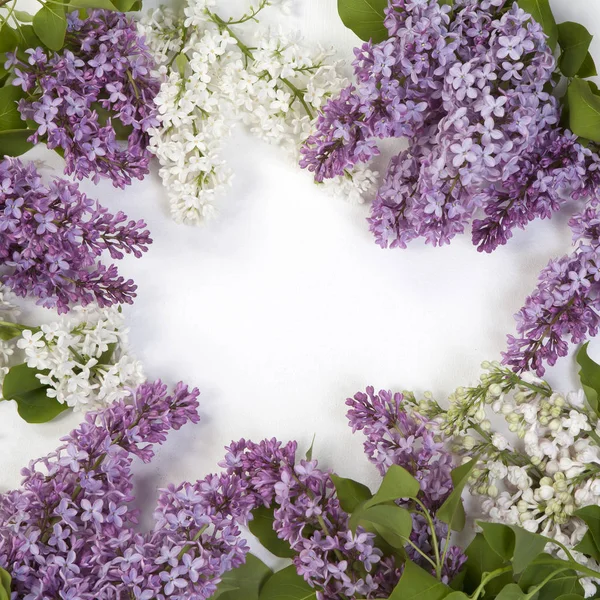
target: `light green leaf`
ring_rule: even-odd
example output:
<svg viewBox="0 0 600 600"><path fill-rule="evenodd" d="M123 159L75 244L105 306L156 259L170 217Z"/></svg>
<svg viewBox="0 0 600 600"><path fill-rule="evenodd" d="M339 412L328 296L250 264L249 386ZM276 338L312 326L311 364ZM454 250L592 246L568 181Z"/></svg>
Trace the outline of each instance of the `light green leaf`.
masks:
<svg viewBox="0 0 600 600"><path fill-rule="evenodd" d="M52 50L57 51L63 47L67 28L67 24L64 6L56 3L45 3L39 11L33 16L33 27L36 34L45 46Z"/></svg>
<svg viewBox="0 0 600 600"><path fill-rule="evenodd" d="M576 355L576 359L581 368L579 372L579 377L587 399L588 403L593 410L598 414L599 405L600 381L600 366L587 355L589 342L582 345Z"/></svg>
<svg viewBox="0 0 600 600"><path fill-rule="evenodd" d="M409 560L405 564L404 571L398 584L394 589L388 600L442 600L448 597L452 593L451 589L436 579L426 571Z"/></svg>
<svg viewBox="0 0 600 600"><path fill-rule="evenodd" d="M263 586L259 596L259 600L316 600L316 591L307 584L302 577L297 574L295 567L292 565L277 572L268 579Z"/></svg>
<svg viewBox="0 0 600 600"><path fill-rule="evenodd" d="M384 25L384 20L385 16L384 11L388 5L388 0L338 0L338 12L341 19L345 26L350 29L360 38L365 41L371 40L376 44L390 37Z"/></svg>
<svg viewBox="0 0 600 600"><path fill-rule="evenodd" d="M17 130L24 129L27 125L22 119L17 106L17 102L26 95L21 88L12 85L8 85L0 89L0 131Z"/></svg>
<svg viewBox="0 0 600 600"><path fill-rule="evenodd" d="M561 48L561 54L559 60L559 66L562 73L567 77L573 77L579 72L586 58L593 37L585 27L579 23L567 21L558 25L558 41Z"/></svg>
<svg viewBox="0 0 600 600"><path fill-rule="evenodd" d="M458 531L462 530L465 526L466 518L462 500L462 494L472 472L478 461L478 456L468 462L454 469L451 474L453 485L453 490L436 513L436 517L443 522L449 525L451 529Z"/></svg>
<svg viewBox="0 0 600 600"><path fill-rule="evenodd" d="M248 525L249 530L256 536L264 547L270 552L276 556L282 558L293 558L295 553L286 541L279 539L274 529L274 513L273 509L262 506L256 509L252 512L253 518Z"/></svg>
<svg viewBox="0 0 600 600"><path fill-rule="evenodd" d="M5 399L9 400L14 399L21 395L38 389L44 387L37 376L41 371L28 367L26 363L22 363L11 368L6 375L4 379L2 393Z"/></svg>
<svg viewBox="0 0 600 600"><path fill-rule="evenodd" d="M519 586L518 584L510 583L502 589L498 595L496 596L496 600L527 600L527 596Z"/></svg>
<svg viewBox="0 0 600 600"><path fill-rule="evenodd" d="M19 326L7 323L8 324L0 324L0 340L7 341L15 338L21 335L22 330Z"/></svg>
<svg viewBox="0 0 600 600"><path fill-rule="evenodd" d="M13 15L22 23L31 23L33 20L33 15L27 12L18 10L14 10Z"/></svg>
<svg viewBox="0 0 600 600"><path fill-rule="evenodd" d="M544 32L548 36L547 44L553 51L556 46L558 35L558 28L548 0L518 0L518 4L524 11L528 13L541 25Z"/></svg>
<svg viewBox="0 0 600 600"><path fill-rule="evenodd" d="M331 478L336 489L337 497L343 510L348 513L353 513L359 505L371 499L372 495L368 487L351 479L343 478L333 474Z"/></svg>
<svg viewBox="0 0 600 600"><path fill-rule="evenodd" d="M226 572L223 576L220 584L218 585L216 594L211 596L211 600L215 600L218 598L221 600L258 600L260 591L267 579L273 574L272 570L259 559L253 555L247 554L245 564L231 571Z"/></svg>
<svg viewBox="0 0 600 600"><path fill-rule="evenodd" d="M9 572L4 569L0 567L0 583L1 589L5 590L8 595L9 600L10 598L11 588L12 582L12 578Z"/></svg>
<svg viewBox="0 0 600 600"><path fill-rule="evenodd" d="M314 446L316 437L316 434L314 434L313 437L311 444L305 455L306 460L311 461L312 461L313 457Z"/></svg>
<svg viewBox="0 0 600 600"><path fill-rule="evenodd" d="M112 11L117 11L117 7L109 0L70 0L69 6L74 8L97 9L102 9Z"/></svg>
<svg viewBox="0 0 600 600"><path fill-rule="evenodd" d="M355 532L357 527L359 526L370 532L377 533L389 544L394 548L404 548L406 545L412 531L413 526L411 514L407 510L395 505L390 505L384 504L368 508L363 508L356 511L352 516L349 523L350 529Z"/></svg>
<svg viewBox="0 0 600 600"><path fill-rule="evenodd" d="M597 142L600 142L600 98L594 94L589 82L578 78L573 78L568 88L569 120L569 127L577 136Z"/></svg>
<svg viewBox="0 0 600 600"><path fill-rule="evenodd" d="M365 508L397 500L403 498L416 498L420 488L419 482L406 470L398 465L392 465L386 473L379 489L373 497L365 503Z"/></svg>

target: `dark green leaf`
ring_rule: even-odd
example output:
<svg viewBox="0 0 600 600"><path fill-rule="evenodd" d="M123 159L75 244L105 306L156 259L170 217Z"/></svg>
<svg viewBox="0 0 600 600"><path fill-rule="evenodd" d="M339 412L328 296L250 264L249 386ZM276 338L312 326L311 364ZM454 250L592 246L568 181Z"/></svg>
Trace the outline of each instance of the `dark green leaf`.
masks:
<svg viewBox="0 0 600 600"><path fill-rule="evenodd" d="M370 532L377 533L389 544L395 548L403 548L406 544L412 531L412 516L407 510L395 505L384 504L368 508L360 508L351 516L350 523L350 528L353 532L359 526Z"/></svg>
<svg viewBox="0 0 600 600"><path fill-rule="evenodd" d="M576 355L576 359L581 368L579 372L580 380L590 407L597 413L599 408L598 404L600 391L600 366L587 355L589 342L582 345Z"/></svg>
<svg viewBox="0 0 600 600"><path fill-rule="evenodd" d="M588 52L584 60L580 69L577 74L578 77L583 78L592 77L598 75L594 59L590 52Z"/></svg>
<svg viewBox="0 0 600 600"><path fill-rule="evenodd" d="M577 594L566 594L558 597L554 600L584 600L584 596Z"/></svg>
<svg viewBox="0 0 600 600"><path fill-rule="evenodd" d="M45 46L52 50L57 51L63 47L67 28L67 24L64 6L56 3L45 3L39 11L33 16L33 27L36 34Z"/></svg>
<svg viewBox="0 0 600 600"><path fill-rule="evenodd" d="M282 570L277 572L268 579L263 586L259 596L259 600L316 600L316 591L307 584L302 577L297 574L295 567L292 565Z"/></svg>
<svg viewBox="0 0 600 600"><path fill-rule="evenodd" d="M69 5L71 7L77 8L94 9L103 9L111 11L117 11L117 8L114 3L109 0L70 0Z"/></svg>
<svg viewBox="0 0 600 600"><path fill-rule="evenodd" d="M575 22L565 22L558 25L558 41L561 48L561 54L559 60L559 66L562 73L567 77L573 77L578 73L586 58L593 37L583 25Z"/></svg>
<svg viewBox="0 0 600 600"><path fill-rule="evenodd" d="M404 571L398 584L389 596L389 600L443 600L453 591L449 588L416 564L408 560L405 564Z"/></svg>
<svg viewBox="0 0 600 600"><path fill-rule="evenodd" d="M596 545L597 548L600 548L600 506L592 505L578 509L573 515L578 517L584 521L588 527L588 531Z"/></svg>
<svg viewBox="0 0 600 600"><path fill-rule="evenodd" d="M0 131L0 158L7 156L20 156L34 147L33 143L27 141L28 138L36 132L29 129L13 129L11 130Z"/></svg>
<svg viewBox="0 0 600 600"><path fill-rule="evenodd" d="M573 570L569 569L558 573L542 587L536 596L537 600L554 600L559 596L570 593L583 593L583 589L579 583L579 575ZM558 571L557 566L553 564L534 564L528 566L521 575L518 582L522 589L528 591L533 587L541 584L549 577Z"/></svg>
<svg viewBox="0 0 600 600"><path fill-rule="evenodd" d="M133 132L133 127L123 125L121 121L110 111L101 106L99 103L93 103L92 107L98 115L98 122L103 126L107 124L110 118L111 125L116 134L117 140L128 140L129 136Z"/></svg>
<svg viewBox="0 0 600 600"><path fill-rule="evenodd" d="M6 23L0 28L0 51L1 53L12 51L16 48L18 44L17 32Z"/></svg>
<svg viewBox="0 0 600 600"><path fill-rule="evenodd" d="M26 95L21 88L12 85L8 85L0 89L0 131L25 129L26 124L22 119L17 106L17 102Z"/></svg>
<svg viewBox="0 0 600 600"><path fill-rule="evenodd" d="M109 365L112 358L116 349L117 345L116 343L110 343L107 350L98 358L98 365Z"/></svg>
<svg viewBox="0 0 600 600"><path fill-rule="evenodd" d="M465 551L467 558L464 568L464 578L462 590L469 594L473 593L477 588L481 582L484 573L492 572L509 564L498 554L492 549L482 534L478 533ZM508 572L490 581L486 586L486 592L485 599L494 598L500 591L505 586L513 581L512 573Z"/></svg>
<svg viewBox="0 0 600 600"><path fill-rule="evenodd" d="M531 15L542 27L545 33L548 37L547 43L553 51L556 46L558 35L558 28L548 0L518 0L518 4L523 10Z"/></svg>
<svg viewBox="0 0 600 600"><path fill-rule="evenodd" d="M348 513L353 513L359 505L371 499L372 495L368 487L351 479L343 478L333 474L331 478L335 486L338 499L343 510Z"/></svg>
<svg viewBox="0 0 600 600"><path fill-rule="evenodd" d="M30 48L34 48L42 45L42 43L38 36L35 33L33 25L22 25L19 30L19 46L21 46L25 49Z"/></svg>
<svg viewBox="0 0 600 600"><path fill-rule="evenodd" d="M478 525L482 528L484 538L492 549L495 552L506 561L511 560L514 554L515 546L515 535L511 528L505 525L497 523L482 522L478 521Z"/></svg>
<svg viewBox="0 0 600 600"><path fill-rule="evenodd" d="M577 136L597 142L600 142L600 98L594 94L588 82L579 78L574 78L571 82L568 88L569 118L569 127Z"/></svg>
<svg viewBox="0 0 600 600"><path fill-rule="evenodd" d="M443 522L449 525L453 530L460 531L465 527L466 518L462 500L462 494L472 472L478 461L478 456L468 462L454 469L451 475L454 486L453 490L437 512L436 517Z"/></svg>
<svg viewBox="0 0 600 600"><path fill-rule="evenodd" d="M511 583L502 589L498 595L496 596L496 600L527 600L527 596L517 584Z"/></svg>
<svg viewBox="0 0 600 600"><path fill-rule="evenodd" d="M278 538L273 526L274 517L272 509L263 506L253 510L253 520L249 522L248 528L259 540L263 546L273 554L281 558L291 558L295 556L288 543Z"/></svg>
<svg viewBox="0 0 600 600"><path fill-rule="evenodd" d="M272 570L259 559L253 555L248 554L244 565L224 574L215 595L211 596L211 600L215 600L218 598L221 600L258 600L260 591L265 582L272 574Z"/></svg>
<svg viewBox="0 0 600 600"><path fill-rule="evenodd" d="M313 455L314 445L316 437L316 433L313 437L311 444L305 455L306 460L311 461L312 461Z"/></svg>
<svg viewBox="0 0 600 600"><path fill-rule="evenodd" d="M8 400L16 399L17 397L22 395L44 387L37 375L43 373L35 369L28 367L25 363L14 366L9 370L4 379L2 393L3 397Z"/></svg>
<svg viewBox="0 0 600 600"><path fill-rule="evenodd" d="M529 532L522 528L517 526L510 526L515 535L515 550L513 560L513 569L516 575L520 573L537 557L542 553L546 545L551 541L547 538L538 534Z"/></svg>
<svg viewBox="0 0 600 600"><path fill-rule="evenodd" d="M415 498L420 490L419 482L407 471L398 465L392 465L386 473L379 489L373 497L365 503L365 508L397 500L403 498Z"/></svg>
<svg viewBox="0 0 600 600"><path fill-rule="evenodd" d="M50 421L69 408L68 405L59 403L55 398L48 398L46 394L47 388L40 388L23 394L15 398L19 415L28 423L44 423Z"/></svg>
<svg viewBox="0 0 600 600"><path fill-rule="evenodd" d="M365 41L371 40L376 44L388 38L388 32L384 25L384 20L385 16L384 11L388 5L387 0L338 0L338 12L341 19L345 26L352 30L358 37Z"/></svg>
<svg viewBox="0 0 600 600"><path fill-rule="evenodd" d="M584 554L587 556L592 557L595 561L600 563L600 550L597 545L589 529L585 534L580 543L574 547L574 551L575 550Z"/></svg>
<svg viewBox="0 0 600 600"><path fill-rule="evenodd" d="M464 593L460 591L454 591L444 598L444 600L469 600L469 596L468 596Z"/></svg>

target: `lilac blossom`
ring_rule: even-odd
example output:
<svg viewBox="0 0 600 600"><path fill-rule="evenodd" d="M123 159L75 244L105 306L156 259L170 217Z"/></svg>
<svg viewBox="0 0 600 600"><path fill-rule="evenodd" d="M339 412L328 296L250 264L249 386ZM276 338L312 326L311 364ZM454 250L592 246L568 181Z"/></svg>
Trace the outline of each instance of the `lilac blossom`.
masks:
<svg viewBox="0 0 600 600"><path fill-rule="evenodd" d="M276 440L265 440L258 444L243 440L231 444L222 466L226 468L228 474L238 476L247 483L248 491L257 507L263 505L274 509L274 529L280 539L284 539L297 554L293 560L298 573L316 590L318 600L362 597L367 598L387 598L399 580L400 572L394 563L393 557L383 557L381 551L374 546L374 535L358 528L354 534L349 528L349 515L341 509L329 472L320 470L316 460L296 460L297 443L291 442L284 446Z"/></svg>
<svg viewBox="0 0 600 600"><path fill-rule="evenodd" d="M597 173L588 180L589 166L599 159L580 145L571 133L559 126L560 108L551 92L554 86L555 59L540 25L509 0L482 1L458 0L451 7L433 0L390 0L384 21L391 38L377 45L370 42L355 50L355 84L327 103L318 121L317 128L304 147L302 165L314 171L317 181L343 173L358 161L367 160L377 152L376 138L408 136L410 148L393 158L375 200L369 222L377 243L383 247L405 247L410 240L420 236L433 245L447 244L473 221L473 241L480 251L490 252L508 241L515 227L523 227L534 218L547 218L560 208L569 193L583 194L597 189ZM485 218L472 221L477 210L483 211Z"/></svg>
<svg viewBox="0 0 600 600"><path fill-rule="evenodd" d="M7 65L12 66L17 76L12 83L22 88L28 95L18 103L22 118L35 123L37 128L29 141L46 143L50 149L62 149L66 163L66 172L80 179L91 177L96 182L102 177L109 177L116 187L125 187L135 178L142 179L148 172L150 154L147 149L149 129L158 123L153 100L158 92L160 83L152 74L153 61L143 39L138 36L135 23L123 14L114 11L95 10L82 20L76 10L67 15L68 25L64 49L60 54L47 52L41 48L27 49L28 59L23 61L18 54L9 55ZM122 128L126 128L127 142L124 146L117 139Z"/></svg>
<svg viewBox="0 0 600 600"><path fill-rule="evenodd" d="M131 303L137 289L133 281L124 279L113 264L108 267L97 260L107 250L112 259L122 259L125 253L140 257L152 241L143 221L128 221L123 212L113 214L83 194L75 183L59 178L45 184L32 163L25 165L15 158L0 162L0 259L0 281L18 295L37 297L42 305L66 312L72 302L84 305L95 302L102 306L109 306L116 303Z"/></svg>

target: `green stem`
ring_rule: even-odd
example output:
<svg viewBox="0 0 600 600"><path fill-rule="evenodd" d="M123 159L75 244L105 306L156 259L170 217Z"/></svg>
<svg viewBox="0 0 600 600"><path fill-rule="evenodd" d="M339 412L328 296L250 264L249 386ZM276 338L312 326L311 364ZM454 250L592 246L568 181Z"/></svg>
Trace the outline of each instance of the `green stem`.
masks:
<svg viewBox="0 0 600 600"><path fill-rule="evenodd" d="M441 581L442 573L442 565L440 557L439 544L437 538L433 521L429 512L420 500L413 498L414 502L421 508L423 515L427 521L430 529L431 539L435 557L435 563L436 575L437 579Z"/></svg>
<svg viewBox="0 0 600 600"><path fill-rule="evenodd" d="M512 566L507 566L495 570L491 572L484 576L481 582L472 595L470 600L477 600L483 591L487 583L493 579L503 574L512 570Z"/></svg>

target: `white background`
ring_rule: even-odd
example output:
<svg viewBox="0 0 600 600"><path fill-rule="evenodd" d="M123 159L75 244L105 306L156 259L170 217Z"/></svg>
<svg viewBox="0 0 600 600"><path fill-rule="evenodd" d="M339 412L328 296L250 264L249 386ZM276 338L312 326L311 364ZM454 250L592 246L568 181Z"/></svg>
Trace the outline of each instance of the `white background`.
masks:
<svg viewBox="0 0 600 600"><path fill-rule="evenodd" d="M282 161L277 151L239 132L229 146L228 159L236 175L233 189L222 202L219 220L198 229L172 223L156 168L151 176L123 191L86 182L81 187L113 210L124 210L130 218L147 220L155 242L143 259L121 260L120 271L139 284L138 302L127 310L134 353L143 361L148 377L172 383L182 380L201 389L202 423L172 434L151 465L138 467L136 486L150 512L158 487L185 479L196 480L217 469L225 445L233 439L274 437L298 440L304 450L316 434L315 456L341 474L376 481L375 471L363 455L361 435L352 435L346 424L344 399L369 385L397 390L433 391L441 401L457 386L475 382L483 359L499 359L507 333L514 331L513 315L536 284L538 272L550 258L570 250L569 209L545 222L535 222L490 256L477 253L467 234L454 240L450 247L432 248L415 241L408 250L382 250L375 245L365 221L370 209L333 199L313 184L307 173ZM21 466L55 448L59 438L77 425L82 415L70 414L44 425L29 425L19 420L14 403L0 403L0 492L19 485ZM337 19L335 0L304 0L284 26L300 29L308 41L336 46L340 58L349 58L357 40ZM558 21L575 20L585 24L597 37L591 49L600 60L600 0L558 0L552 3ZM548 380L565 392L576 384L574 362L570 356L548 372ZM600 340L592 345L592 354L600 358ZM245 0L233 3L243 9Z"/></svg>

